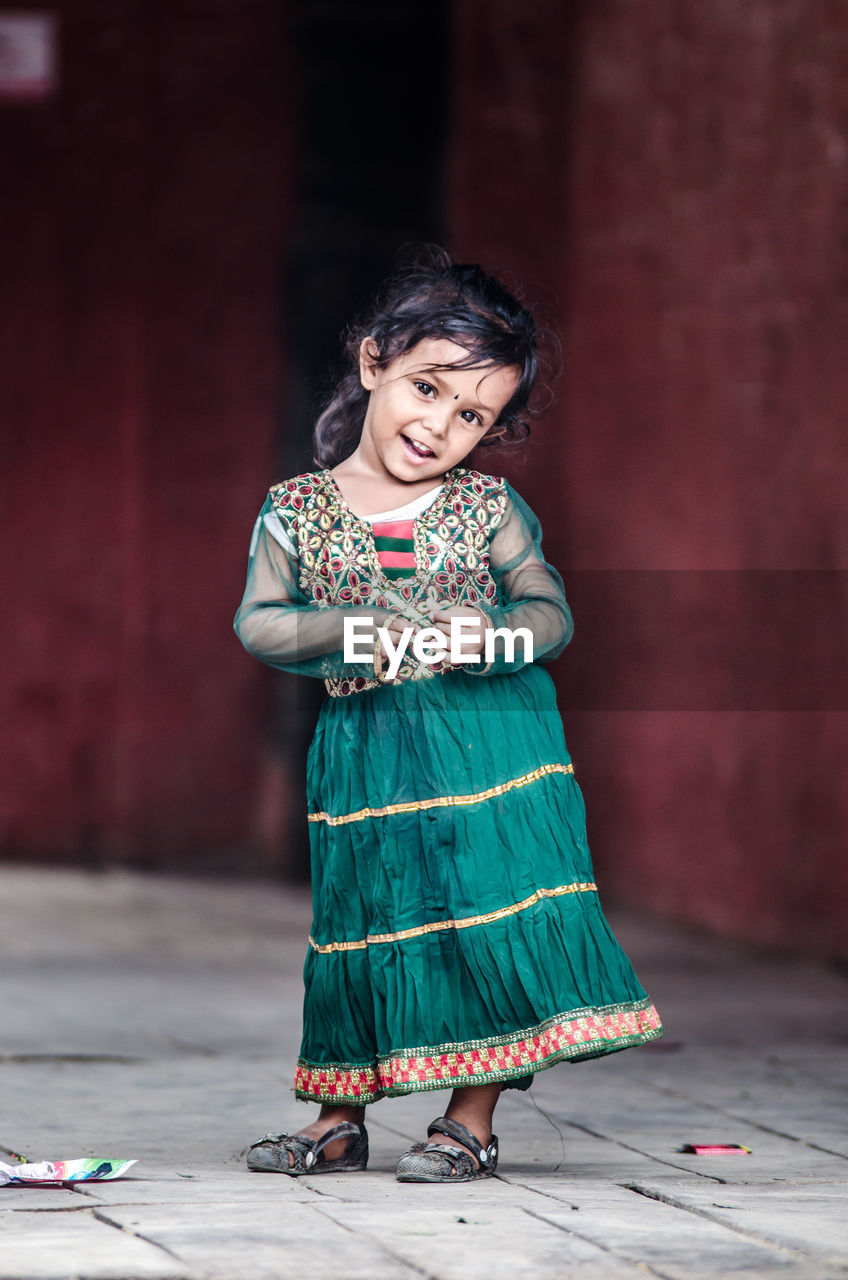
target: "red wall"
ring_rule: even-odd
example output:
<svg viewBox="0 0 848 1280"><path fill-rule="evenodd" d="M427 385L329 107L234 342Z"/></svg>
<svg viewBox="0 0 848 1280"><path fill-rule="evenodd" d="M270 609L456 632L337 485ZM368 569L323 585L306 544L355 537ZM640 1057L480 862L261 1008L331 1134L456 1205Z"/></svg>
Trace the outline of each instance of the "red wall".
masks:
<svg viewBox="0 0 848 1280"><path fill-rule="evenodd" d="M846 568L843 223L848 166L844 129L848 88L838 57L848 35L843 9L802 0L754 0L742 6L613 2L456 0L451 221L458 250L513 271L559 323L566 356L559 404L516 459L492 458L541 514L547 555L561 568L575 609L577 636L555 666L568 742L588 801L590 842L608 894L653 911L762 941L845 956L846 700L836 689L846 646L845 600L834 574ZM279 267L289 231L294 66L286 65L286 9L270 0L207 0L132 7L71 0L61 6L61 95L48 104L0 108L0 164L8 179L0 208L0 360L3 514L0 706L5 737L0 788L0 850L11 856L256 868L286 861L278 839L291 797L275 788L264 745L272 675L244 655L230 628L243 583L249 530L270 478L274 408L280 401Z"/></svg>
<svg viewBox="0 0 848 1280"><path fill-rule="evenodd" d="M261 742L262 671L245 658L231 630L243 583L250 528L268 482L274 407L278 397L278 261L286 227L288 133L280 6L271 0L116 6L85 0L61 5L61 92L51 103L0 107L0 164L12 179L4 184L0 245L4 559L2 593L7 606L0 638L5 764L0 790L0 847L9 855L125 859L160 864L202 856L206 865L248 843Z"/></svg>
<svg viewBox="0 0 848 1280"><path fill-rule="evenodd" d="M848 719L845 711L846 578L805 573L848 569L844 354L846 334L844 211L848 187L848 85L842 63L848 20L842 9L805 0L756 0L741 6L648 3L637 11L623 0L576 7L530 0L518 11L506 0L461 0L456 9L458 84L452 201L456 244L465 255L510 268L554 294L566 354L558 409L538 426L525 458L501 465L541 514L548 554L562 571L575 605L576 637L555 668L566 733L587 798L590 840L607 893L641 908L771 944L846 956Z"/></svg>

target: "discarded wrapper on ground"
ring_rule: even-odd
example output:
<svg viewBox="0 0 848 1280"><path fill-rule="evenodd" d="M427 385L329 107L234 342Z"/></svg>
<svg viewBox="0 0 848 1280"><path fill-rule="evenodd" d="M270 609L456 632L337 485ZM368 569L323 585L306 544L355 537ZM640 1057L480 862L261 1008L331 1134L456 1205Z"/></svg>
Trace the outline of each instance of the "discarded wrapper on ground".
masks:
<svg viewBox="0 0 848 1280"><path fill-rule="evenodd" d="M21 1163L13 1165L0 1162L0 1185L60 1185L68 1182L113 1180L121 1177L138 1161L105 1157L64 1161L46 1161L35 1163Z"/></svg>

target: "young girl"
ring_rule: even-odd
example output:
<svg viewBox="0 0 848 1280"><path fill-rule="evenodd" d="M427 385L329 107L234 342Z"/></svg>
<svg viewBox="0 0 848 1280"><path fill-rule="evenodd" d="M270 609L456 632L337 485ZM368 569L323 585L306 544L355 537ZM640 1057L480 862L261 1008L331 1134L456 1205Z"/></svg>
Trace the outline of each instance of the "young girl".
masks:
<svg viewBox="0 0 848 1280"><path fill-rule="evenodd" d="M508 480L464 465L475 445L523 438L539 363L532 315L493 277L432 248L390 280L364 324L349 334L350 370L316 424L315 469L273 486L254 526L246 590L234 624L245 649L277 669L323 678L327 689L306 763L314 916L305 965L304 1031L295 1077L296 1097L321 1104L317 1118L293 1135L268 1133L248 1150L249 1168L292 1174L364 1169L369 1156L364 1107L385 1096L452 1088L451 1103L396 1165L399 1181L464 1181L492 1175L499 1156L491 1118L502 1088L528 1089L535 1072L659 1039L660 1020L602 913L587 843L583 800L567 750L548 663L564 649L574 630L560 575L543 557L539 521ZM369 662L346 660L344 619L355 619L368 640ZM465 619L462 650L440 656L424 639L449 641L453 619ZM393 653L401 659L392 679L388 662Z"/></svg>

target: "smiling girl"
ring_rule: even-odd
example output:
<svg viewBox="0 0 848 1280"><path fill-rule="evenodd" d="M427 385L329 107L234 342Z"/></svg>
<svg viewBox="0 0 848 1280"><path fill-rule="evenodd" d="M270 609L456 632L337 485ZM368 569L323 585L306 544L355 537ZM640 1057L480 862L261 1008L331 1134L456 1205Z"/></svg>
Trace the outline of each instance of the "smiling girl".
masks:
<svg viewBox="0 0 848 1280"><path fill-rule="evenodd" d="M508 480L464 465L477 445L525 439L539 368L534 318L497 279L432 247L390 281L347 343L351 366L316 424L314 458L317 467L272 487L253 529L246 590L234 624L245 649L277 669L322 678L327 690L307 759L307 799L312 865L313 923L305 966L304 1028L295 1077L295 1096L321 1104L317 1118L293 1134L267 1134L247 1152L250 1169L297 1174L364 1169L368 1161L365 1105L387 1096L452 1088L449 1106L396 1164L399 1181L465 1181L492 1175L499 1159L492 1114L502 1089L528 1089L536 1071L638 1045L662 1035L659 1018L602 913L587 842L583 801L566 745L548 664L563 651L574 631L561 577L543 557L539 521ZM406 648L393 680L384 673L388 641L433 629L448 641L454 617L473 623L466 662L422 661ZM372 662L345 661L344 622L354 617L372 630ZM532 661L520 643L512 654L505 633L522 628L532 635ZM496 636L483 661L487 629Z"/></svg>

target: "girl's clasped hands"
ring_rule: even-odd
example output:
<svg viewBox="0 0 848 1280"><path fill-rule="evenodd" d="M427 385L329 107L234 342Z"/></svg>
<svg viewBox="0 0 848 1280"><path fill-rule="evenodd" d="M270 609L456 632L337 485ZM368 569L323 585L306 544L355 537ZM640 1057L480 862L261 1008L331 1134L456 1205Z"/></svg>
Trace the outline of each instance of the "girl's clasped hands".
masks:
<svg viewBox="0 0 848 1280"><path fill-rule="evenodd" d="M462 650L465 655L480 654L484 647L486 631L489 624L489 618L483 611L467 606L434 604L421 612L428 621L424 624L420 620L421 614L414 618L400 613L392 614L383 625L388 633L391 644L396 648L404 643L404 631L412 627L412 632L406 638L407 651L419 633L435 629L442 637L446 646L451 647L451 619L455 617L461 619L477 619L479 624L478 633L469 628L462 633ZM376 664L382 674L391 656L379 639L376 648ZM444 667L464 666L466 663L452 663L448 653L442 661ZM438 637L430 636L433 641Z"/></svg>

